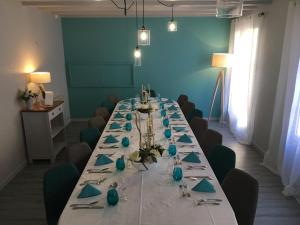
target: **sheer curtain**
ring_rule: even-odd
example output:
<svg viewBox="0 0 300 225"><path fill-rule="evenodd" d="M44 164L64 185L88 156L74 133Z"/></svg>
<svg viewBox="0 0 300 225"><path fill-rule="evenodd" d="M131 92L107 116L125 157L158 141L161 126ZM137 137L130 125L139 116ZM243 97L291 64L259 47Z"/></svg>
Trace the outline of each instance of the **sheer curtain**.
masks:
<svg viewBox="0 0 300 225"><path fill-rule="evenodd" d="M229 101L228 105L229 125L232 132L240 143L246 144L250 144L252 140L254 121L254 116L256 101L256 93L255 76L257 75L258 55L258 47L260 43L260 36L263 17L258 17L256 14L251 16L245 17L232 21L232 28L233 30L231 40L232 38L233 47L234 63L230 73Z"/></svg>
<svg viewBox="0 0 300 225"><path fill-rule="evenodd" d="M295 196L300 203L300 121L300 70L299 66L300 54L300 0L296 1L291 1L289 7L285 34L280 73L278 83L270 138L269 143L269 148L265 155L263 164L271 170L281 176L285 188L283 192L286 195Z"/></svg>

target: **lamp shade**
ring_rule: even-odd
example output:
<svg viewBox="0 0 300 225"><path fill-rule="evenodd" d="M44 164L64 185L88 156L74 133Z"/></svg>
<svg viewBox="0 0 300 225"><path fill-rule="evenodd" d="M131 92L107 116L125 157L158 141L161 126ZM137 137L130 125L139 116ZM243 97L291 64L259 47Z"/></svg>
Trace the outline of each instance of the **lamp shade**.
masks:
<svg viewBox="0 0 300 225"><path fill-rule="evenodd" d="M30 80L31 82L40 84L49 83L51 82L51 76L50 72L34 72L30 74Z"/></svg>
<svg viewBox="0 0 300 225"><path fill-rule="evenodd" d="M225 68L230 68L232 65L232 55L227 53L214 53L212 57L212 67Z"/></svg>

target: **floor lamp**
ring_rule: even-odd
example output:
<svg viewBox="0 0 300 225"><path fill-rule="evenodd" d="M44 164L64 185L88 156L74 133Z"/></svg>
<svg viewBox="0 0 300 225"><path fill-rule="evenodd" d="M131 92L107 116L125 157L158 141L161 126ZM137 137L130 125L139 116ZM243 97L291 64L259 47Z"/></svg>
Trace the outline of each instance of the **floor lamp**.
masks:
<svg viewBox="0 0 300 225"><path fill-rule="evenodd" d="M225 78L225 74L224 72L225 68L230 68L231 66L231 61L232 55L227 53L214 53L212 57L212 67L217 68L222 68L221 71L220 71L216 81L212 98L208 120L209 121L210 121L213 108L216 96L218 90L219 84L220 82L221 90L221 113L220 122L223 122L224 118L223 119L224 100L224 90Z"/></svg>

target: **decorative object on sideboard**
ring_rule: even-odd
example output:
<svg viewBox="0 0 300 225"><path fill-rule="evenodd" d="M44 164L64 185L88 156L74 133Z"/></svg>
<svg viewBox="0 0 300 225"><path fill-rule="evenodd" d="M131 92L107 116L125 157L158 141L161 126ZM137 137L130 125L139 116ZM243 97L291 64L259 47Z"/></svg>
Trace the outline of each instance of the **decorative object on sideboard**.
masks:
<svg viewBox="0 0 300 225"><path fill-rule="evenodd" d="M32 110L33 108L34 102L35 104L36 98L39 96L35 93L34 93L30 90L27 89L29 88L25 88L24 92L23 90L19 90L18 99L24 102L25 102L26 106L26 107L28 110Z"/></svg>
<svg viewBox="0 0 300 225"><path fill-rule="evenodd" d="M38 102L39 104L44 105L52 106L53 104L53 92L49 91L46 92L43 84L51 83L51 76L50 72L34 72L30 74L30 82L37 84L39 88L42 95L44 101L42 102Z"/></svg>

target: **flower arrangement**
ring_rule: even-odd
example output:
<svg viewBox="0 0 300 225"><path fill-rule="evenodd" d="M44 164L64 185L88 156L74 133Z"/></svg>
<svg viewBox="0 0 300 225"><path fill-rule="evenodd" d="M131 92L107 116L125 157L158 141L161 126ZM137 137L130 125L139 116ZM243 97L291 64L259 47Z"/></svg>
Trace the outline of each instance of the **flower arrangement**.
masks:
<svg viewBox="0 0 300 225"><path fill-rule="evenodd" d="M38 97L38 96L35 92L34 94L31 90L27 90L29 89L27 88L26 87L24 91L20 90L19 91L19 99L23 101L28 102L30 99Z"/></svg>
<svg viewBox="0 0 300 225"><path fill-rule="evenodd" d="M145 163L156 163L158 158L160 158L165 150L161 145L153 145L148 148L140 148L139 151L135 151L130 154L129 159L130 160L134 162L141 163L142 163L144 167L148 170L148 168Z"/></svg>

